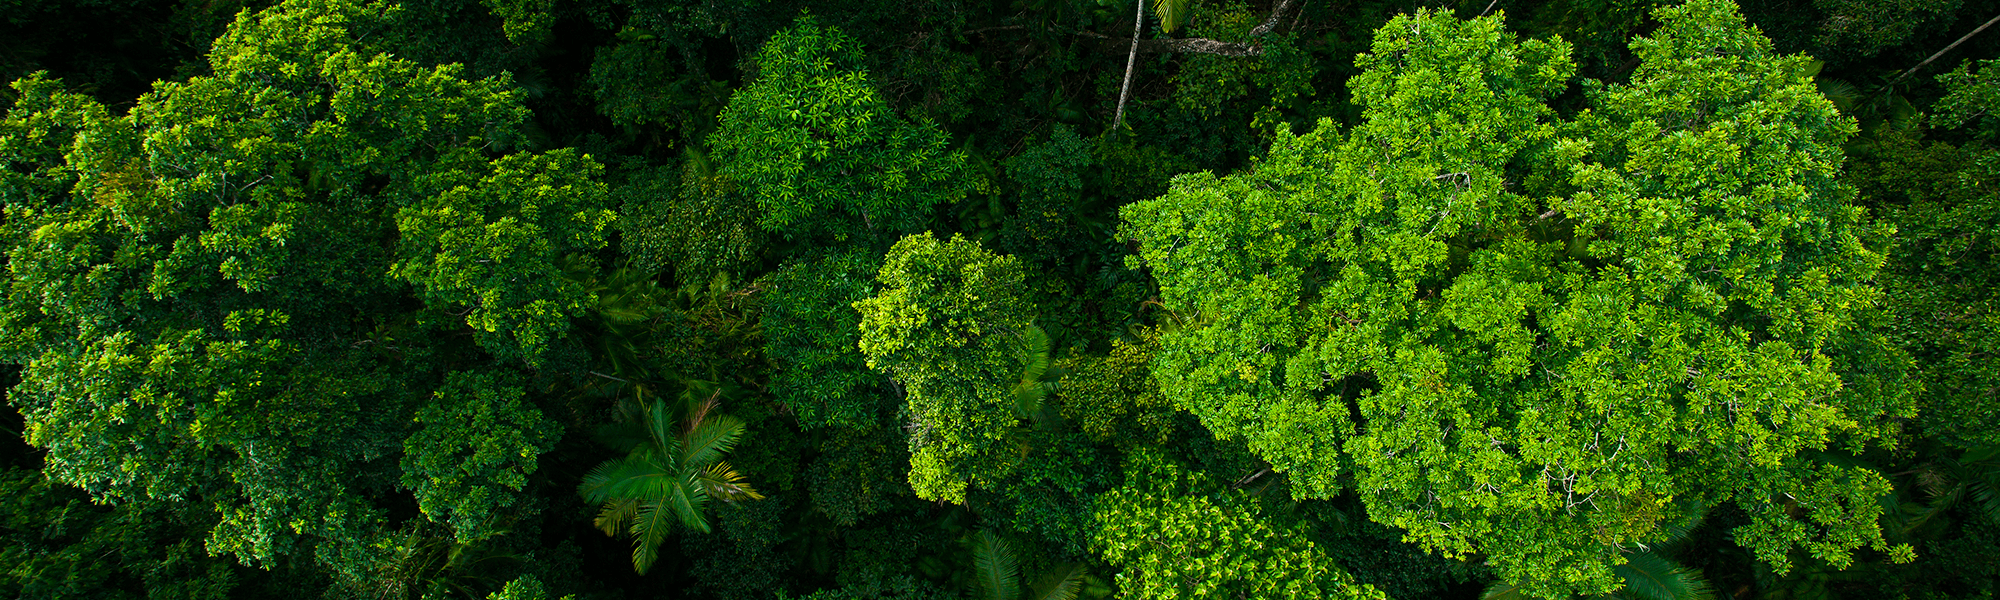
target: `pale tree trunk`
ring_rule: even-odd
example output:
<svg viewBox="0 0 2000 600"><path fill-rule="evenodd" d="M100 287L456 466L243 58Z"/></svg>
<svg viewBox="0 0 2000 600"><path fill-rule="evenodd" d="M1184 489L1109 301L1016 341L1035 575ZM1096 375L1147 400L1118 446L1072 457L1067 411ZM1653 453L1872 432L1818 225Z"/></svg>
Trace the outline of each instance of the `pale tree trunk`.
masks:
<svg viewBox="0 0 2000 600"><path fill-rule="evenodd" d="M1140 38L1143 28L1143 20L1145 0L1136 0L1135 27L1120 95L1115 114L1113 130L1116 130L1122 126L1122 117L1129 95Z"/></svg>

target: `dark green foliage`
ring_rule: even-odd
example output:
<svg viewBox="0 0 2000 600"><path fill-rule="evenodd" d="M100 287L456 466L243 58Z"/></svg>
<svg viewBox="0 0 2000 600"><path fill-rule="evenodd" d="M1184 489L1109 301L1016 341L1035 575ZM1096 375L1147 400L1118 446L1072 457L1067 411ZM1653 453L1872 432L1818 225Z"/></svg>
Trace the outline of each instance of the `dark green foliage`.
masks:
<svg viewBox="0 0 2000 600"><path fill-rule="evenodd" d="M791 534L785 516L790 503L785 495L775 495L762 501L731 503L717 507L716 531L711 535L685 536L681 540L687 555L697 557L691 573L706 596L726 600L763 600L784 587L786 573L792 567L793 556L779 548Z"/></svg>
<svg viewBox="0 0 2000 600"><path fill-rule="evenodd" d="M809 487L813 507L838 525L852 527L869 516L891 509L894 497L911 495L906 481L909 470L907 445L897 429L879 426L865 429L836 428L821 446L819 455L810 468Z"/></svg>
<svg viewBox="0 0 2000 600"><path fill-rule="evenodd" d="M860 349L861 315L853 305L874 295L874 278L881 268L881 257L873 252L857 249L835 254L795 259L781 266L767 282L763 322L766 339L765 354L775 366L770 384L774 398L786 404L804 427L836 426L859 429L874 427L883 422L886 407L894 404L885 378L868 370Z"/></svg>
<svg viewBox="0 0 2000 600"><path fill-rule="evenodd" d="M447 375L444 385L416 411L417 431L405 439L402 484L414 490L420 509L434 521L449 523L454 539L470 543L494 534L495 510L514 505L515 496L526 484L526 475L535 469L534 458L551 449L561 431L525 401L520 379L506 374L479 374L456 372Z"/></svg>
<svg viewBox="0 0 2000 600"><path fill-rule="evenodd" d="M82 492L49 480L34 470L9 468L0 477L0 565L0 594L21 598L120 598L159 597L198 600L229 598L241 584L242 570L227 560L208 556L200 546L199 537L213 517L196 511L142 509L134 505L111 507L93 506Z"/></svg>
<svg viewBox="0 0 2000 600"><path fill-rule="evenodd" d="M932 206L955 201L965 191L964 156L947 150L945 136L933 124L904 120L877 94L862 66L860 43L836 29L822 27L812 17L801 17L795 26L774 36L757 55L755 78L733 95L721 114L721 127L708 139L719 177L756 203L761 226L791 239L840 242L885 239L885 235L916 231L929 219Z"/></svg>

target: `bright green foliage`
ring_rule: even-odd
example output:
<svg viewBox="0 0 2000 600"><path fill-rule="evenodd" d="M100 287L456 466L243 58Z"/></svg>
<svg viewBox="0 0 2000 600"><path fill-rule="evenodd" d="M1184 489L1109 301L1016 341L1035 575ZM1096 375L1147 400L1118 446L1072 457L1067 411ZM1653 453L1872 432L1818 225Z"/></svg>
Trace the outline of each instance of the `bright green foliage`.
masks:
<svg viewBox="0 0 2000 600"><path fill-rule="evenodd" d="M597 302L581 283L565 278L558 259L574 252L601 248L616 214L606 209L606 189L596 181L600 168L587 157L566 149L539 155L513 155L494 161L490 175L471 170L449 171L421 181L427 199L396 213L405 258L391 268L392 275L421 287L423 299L437 307L468 307L465 322L474 329L481 345L502 360L518 358L537 366L545 349L568 331L570 319L582 315Z"/></svg>
<svg viewBox="0 0 2000 600"><path fill-rule="evenodd" d="M459 463L460 488L429 484L445 457L471 451L501 432L473 431L489 422L431 413L466 438L407 437L409 423L449 369L473 374L534 358L566 330L567 308L588 303L549 266L564 254L598 249L605 221L590 161L571 152L491 158L485 151L514 142L527 113L506 78L466 79L457 66L430 67L403 60L361 41L391 25L398 9L323 0L299 0L241 16L213 46L208 74L159 84L122 118L39 77L15 82L19 98L0 127L0 160L6 163L7 300L0 312L0 360L25 366L8 399L26 415L28 441L47 450L45 472L106 502L197 502L219 514L206 549L256 563L312 556L351 572L382 525L376 496L397 493L397 454L408 452L423 483L424 507L454 513L471 507L451 498L486 481L517 481L535 458ZM540 422L533 404L519 403L490 424L517 427ZM473 514L506 506L514 484L491 489ZM546 438L506 449L508 455L547 448Z"/></svg>
<svg viewBox="0 0 2000 600"><path fill-rule="evenodd" d="M1298 529L1272 522L1258 501L1245 492L1226 488L1153 452L1140 452L1127 456L1125 484L1099 498L1095 517L1102 530L1093 538L1105 561L1122 569L1117 577L1122 599L1229 598L1309 599L1328 598L1387 598L1371 586L1357 584Z"/></svg>
<svg viewBox="0 0 2000 600"><path fill-rule="evenodd" d="M1161 285L1163 303L1193 323L1164 337L1153 367L1163 389L1219 436L1238 438L1290 478L1299 497L1328 497L1350 476L1373 520L1405 530L1405 540L1452 557L1483 552L1498 574L1540 597L1609 591L1618 546L1647 539L1671 501L1734 502L1751 516L1735 540L1781 570L1794 547L1842 564L1858 546L1887 549L1874 523L1887 482L1878 473L1818 455L1835 444L1850 450L1888 435L1911 407L1901 354L1870 330L1880 295L1869 283L1881 263L1881 231L1844 203L1853 191L1834 181L1852 124L1813 90L1805 57L1781 57L1723 1L1699 1L1657 12L1663 27L1632 45L1641 61L1629 84L1594 89L1594 108L1560 124L1542 100L1560 90L1571 69L1561 42L1516 42L1495 17L1464 21L1428 13L1397 18L1381 29L1351 84L1364 121L1344 136L1325 123L1306 137L1280 135L1254 172L1220 179L1206 174L1181 177L1166 197L1126 208L1127 228Z"/></svg>
<svg viewBox="0 0 2000 600"><path fill-rule="evenodd" d="M1715 598L1714 591L1700 570L1685 566L1673 559L1670 554L1682 548L1689 534L1706 514L1706 510L1698 508L1663 527L1664 535L1634 549L1627 549L1622 556L1624 562L1612 568L1618 580L1617 589L1609 593L1593 595L1592 599L1613 600L1710 600ZM1480 596L1481 600L1527 600L1532 597L1519 585L1496 581Z"/></svg>
<svg viewBox="0 0 2000 600"><path fill-rule="evenodd" d="M858 429L875 426L882 418L879 408L890 393L882 376L867 369L859 348L861 318L853 304L873 296L875 276L881 268L880 257L863 249L815 258L790 260L771 277L762 320L766 337L765 354L774 364L771 382L772 396L788 405L804 427L832 425Z"/></svg>
<svg viewBox="0 0 2000 600"><path fill-rule="evenodd" d="M722 457L731 450L746 428L743 420L713 412L717 402L712 399L687 407L684 420L663 401L655 400L646 406L638 424L644 429L644 438L625 457L604 462L584 477L579 491L587 501L602 507L594 524L609 536L624 530L634 538L633 565L643 575L657 559L659 546L678 525L704 534L711 529L704 508L710 499L728 502L763 499Z"/></svg>
<svg viewBox="0 0 2000 600"><path fill-rule="evenodd" d="M1937 77L1947 88L1948 92L1933 108L1935 114L1931 120L1937 127L1955 128L1976 124L1975 133L1990 143L2000 136L2000 116L1993 115L1994 107L2000 106L2000 60L1969 61L1953 71Z"/></svg>
<svg viewBox="0 0 2000 600"><path fill-rule="evenodd" d="M963 502L967 483L1003 471L1005 458L987 451L1016 423L1014 388L1020 383L1019 344L1031 325L1034 308L1024 297L1023 269L1013 257L998 256L959 236L943 242L928 233L904 238L889 251L879 275L882 292L854 305L861 312L861 348L869 367L892 377L906 389L911 455L910 484L920 498Z"/></svg>
<svg viewBox="0 0 2000 600"><path fill-rule="evenodd" d="M1155 14L1158 18L1161 29L1168 33L1172 33L1182 26L1186 24L1195 0L1153 0Z"/></svg>
<svg viewBox="0 0 2000 600"><path fill-rule="evenodd" d="M504 23L503 29L508 40L517 44L539 43L547 37L553 24L555 0L484 0L485 4L498 16L502 18Z"/></svg>
<svg viewBox="0 0 2000 600"><path fill-rule="evenodd" d="M525 575L507 582L501 590L487 595L487 600L549 600L547 589L538 579L531 575ZM559 600L572 600L575 596L563 596Z"/></svg>
<svg viewBox="0 0 2000 600"><path fill-rule="evenodd" d="M905 121L877 94L862 66L860 43L836 29L820 26L813 17L801 16L794 26L773 36L756 55L756 78L732 95L708 144L722 176L761 208L761 226L794 239L849 240L866 232L870 238L921 230L934 205L958 200L967 188L963 154L947 150L946 135L930 123Z"/></svg>
<svg viewBox="0 0 2000 600"><path fill-rule="evenodd" d="M420 509L434 521L450 523L455 539L470 542L492 535L495 510L514 505L514 496L526 483L526 475L534 470L536 457L552 449L560 430L526 401L519 378L503 374L454 372L447 375L444 385L416 412L417 431L404 440L402 485L414 489Z"/></svg>

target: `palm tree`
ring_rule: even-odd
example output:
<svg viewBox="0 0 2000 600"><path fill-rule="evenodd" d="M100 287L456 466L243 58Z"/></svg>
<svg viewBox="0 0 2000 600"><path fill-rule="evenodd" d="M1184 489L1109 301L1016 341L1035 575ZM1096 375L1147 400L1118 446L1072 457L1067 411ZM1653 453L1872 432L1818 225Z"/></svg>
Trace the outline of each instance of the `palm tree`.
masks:
<svg viewBox="0 0 2000 600"><path fill-rule="evenodd" d="M615 537L622 528L634 538L633 565L643 575L657 558L658 547L677 525L705 533L711 530L703 509L711 498L727 502L763 499L731 466L721 460L742 435L746 424L738 418L715 414L719 393L693 406L684 419L677 419L665 403L657 400L646 406L639 422L646 434L626 457L605 461L585 477L579 491L590 502L603 504L595 523L598 528Z"/></svg>
<svg viewBox="0 0 2000 600"><path fill-rule="evenodd" d="M1076 600L1090 579L1081 564L1062 565L1043 575L1037 583L1029 588L1025 599L1020 581L1022 577L1019 560L1011 546L1001 537L989 531L982 531L972 541L974 572L970 595L974 600Z"/></svg>

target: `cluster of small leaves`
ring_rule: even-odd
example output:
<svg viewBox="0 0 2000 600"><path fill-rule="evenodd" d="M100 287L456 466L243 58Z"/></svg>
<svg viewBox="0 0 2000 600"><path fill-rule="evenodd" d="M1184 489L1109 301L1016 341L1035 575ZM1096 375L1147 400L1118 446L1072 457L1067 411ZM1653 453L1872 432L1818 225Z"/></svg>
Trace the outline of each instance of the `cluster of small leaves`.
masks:
<svg viewBox="0 0 2000 600"><path fill-rule="evenodd" d="M449 373L444 383L416 413L417 431L405 439L402 484L414 490L420 510L434 521L449 523L457 540L476 541L494 533L495 510L510 507L536 466L536 457L551 450L561 431L526 401L520 379L503 373Z"/></svg>
<svg viewBox="0 0 2000 600"><path fill-rule="evenodd" d="M715 174L706 156L690 148L678 174L664 167L649 169L632 174L629 181L613 193L622 199L618 224L622 248L633 265L650 273L673 273L677 280L690 283L707 281L719 273L742 273L756 266L769 235L757 225L755 205Z"/></svg>
<svg viewBox="0 0 2000 600"><path fill-rule="evenodd" d="M765 354L774 365L770 386L774 398L788 405L803 427L836 426L860 429L874 426L882 421L881 408L890 394L885 378L867 369L859 348L861 318L853 304L873 296L875 275L881 270L880 257L869 251L853 250L814 258L798 258L785 263L771 276L762 321L766 338Z"/></svg>
<svg viewBox="0 0 2000 600"><path fill-rule="evenodd" d="M1040 244L1060 244L1072 241L1078 231L1071 225L1077 217L1083 186L1079 173L1091 164L1091 147L1068 126L1057 125L1046 140L1002 161L1007 177L1019 186L1019 199L1016 215L1002 235L1003 242L1012 246L1031 247Z"/></svg>
<svg viewBox="0 0 2000 600"><path fill-rule="evenodd" d="M466 447L453 438L444 450L406 446L407 425L451 362L483 354L462 335L465 309L495 356L530 360L566 328L566 310L589 299L566 289L550 266L564 253L601 247L605 214L590 160L569 152L490 159L486 151L512 143L527 113L507 78L467 79L458 66L423 66L364 43L370 33L394 28L398 7L325 0L296 0L240 17L212 47L209 74L159 84L121 118L39 76L14 82L19 97L0 126L0 161L5 161L7 297L0 314L0 360L25 366L9 398L26 416L28 441L47 450L46 473L108 502L200 501L219 514L206 549L263 564L315 555L350 576L365 568L365 547L382 525L376 495L395 493L395 454L440 457ZM519 477L521 464L476 462L464 481ZM518 423L538 422L530 405L505 418ZM422 286L416 295L392 271Z"/></svg>
<svg viewBox="0 0 2000 600"><path fill-rule="evenodd" d="M1162 389L1218 435L1238 438L1291 479L1297 497L1328 497L1350 484L1361 494L1371 519L1405 530L1405 540L1452 557L1484 552L1501 576L1545 597L1611 590L1618 545L1644 541L1672 497L1736 502L1753 516L1737 540L1782 570L1792 547L1841 563L1859 546L1887 549L1874 523L1887 482L1873 471L1812 458L1838 441L1848 451L1887 437L1912 406L1903 357L1867 325L1878 320L1880 294L1870 283L1882 261L1883 231L1845 203L1854 193L1834 180L1852 124L1813 90L1806 58L1780 56L1724 2L1699 1L1657 12L1662 28L1632 45L1641 61L1629 84L1591 88L1593 108L1564 123L1543 102L1562 89L1573 68L1561 40L1516 42L1495 16L1465 21L1424 11L1384 25L1350 85L1364 121L1344 136L1326 122L1303 138L1282 133L1252 174L1182 176L1166 197L1129 206L1123 214L1168 307L1193 323L1164 337L1153 367Z"/></svg>
<svg viewBox="0 0 2000 600"><path fill-rule="evenodd" d="M1857 183L1870 207L1897 224L1896 243L1884 272L1883 289L1894 309L1894 322L1885 327L1912 356L1924 382L1918 421L1924 433L1963 448L2000 444L2000 414L1992 409L2000 395L2000 293L2000 196L2000 155L1983 140L1963 145L1921 139L1921 129L1886 129L1866 147L1869 159L1852 170L1849 179ZM1976 102L1952 103L1978 94L1978 82L1955 78L1940 117L1981 105ZM1986 126L1972 131L1977 136L1992 132L1990 118Z"/></svg>
<svg viewBox="0 0 2000 600"><path fill-rule="evenodd" d="M1024 272L1015 258L996 255L959 236L944 242L927 233L905 237L888 252L878 278L882 288L878 295L853 304L861 312L861 348L869 366L899 382L907 393L912 487L921 498L963 502L966 487L973 478L1005 470L989 463L1006 458L984 452L1016 424L1014 389L1019 379L1017 340L1031 324L1034 308L1023 298Z"/></svg>
<svg viewBox="0 0 2000 600"><path fill-rule="evenodd" d="M1150 363L1158 344L1156 333L1137 340L1115 339L1109 354L1102 356L1075 356L1062 359L1057 367L1066 372L1058 394L1062 415L1095 441L1123 444L1155 445L1168 443L1177 431L1173 417L1176 407L1159 390L1151 372Z"/></svg>
<svg viewBox="0 0 2000 600"><path fill-rule="evenodd" d="M820 453L809 469L809 490L813 507L839 525L849 527L856 525L864 518L890 509L896 497L911 495L907 483L908 463L906 443L899 429L879 426L865 429L836 428L820 449Z"/></svg>
<svg viewBox="0 0 2000 600"><path fill-rule="evenodd" d="M128 598L136 591L150 596L206 600L228 598L242 583L227 560L208 556L197 539L186 536L191 524L198 536L202 518L214 519L204 511L146 510L135 505L93 506L84 493L49 480L33 469L8 468L0 476L0 550L0 594L21 598Z"/></svg>
<svg viewBox="0 0 2000 600"><path fill-rule="evenodd" d="M1348 598L1387 598L1372 586L1357 583L1298 529L1273 522L1263 512L1262 505L1245 491L1231 490L1152 451L1142 451L1127 456L1125 484L1099 497L1095 518L1101 530L1092 538L1105 561L1121 569L1117 578L1122 597L1153 599L1230 597L1287 599Z"/></svg>
<svg viewBox="0 0 2000 600"><path fill-rule="evenodd" d="M1953 71L1938 77L1939 82L1946 86L1948 92L1933 105L1932 125L1942 128L1958 128L1975 124L1974 133L1989 143L2000 137L2000 115L1994 115L1995 107L2000 105L2000 60L1978 61L1968 61Z"/></svg>
<svg viewBox="0 0 2000 600"><path fill-rule="evenodd" d="M794 26L771 37L757 54L755 79L732 95L708 144L722 177L759 206L761 226L794 239L868 240L922 229L934 205L956 201L968 190L964 154L947 150L947 136L931 123L903 120L877 93L863 68L860 43L836 29L820 26L813 17L801 16Z"/></svg>
<svg viewBox="0 0 2000 600"><path fill-rule="evenodd" d="M1899 45L1926 28L1948 23L1961 4L1961 0L1814 0L1812 4L1824 14L1815 42L1828 49L1837 49L1860 56L1871 56L1886 48Z"/></svg>
<svg viewBox="0 0 2000 600"><path fill-rule="evenodd" d="M497 358L539 365L546 348L569 332L570 321L596 305L595 297L580 283L565 277L558 259L573 253L601 249L617 214L605 208L607 191L597 179L602 169L588 157L565 148L540 155L517 154L495 160L488 175L473 169L448 171L422 181L426 199L396 213L405 257L390 269L392 275L421 287L421 297L437 306L468 307L465 322L475 330L479 343Z"/></svg>

